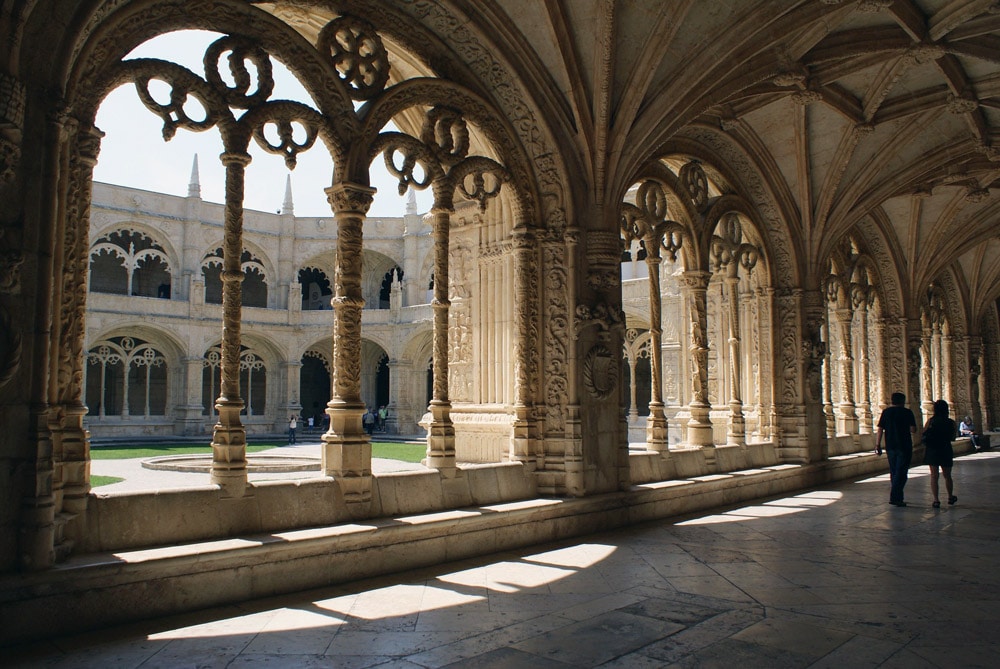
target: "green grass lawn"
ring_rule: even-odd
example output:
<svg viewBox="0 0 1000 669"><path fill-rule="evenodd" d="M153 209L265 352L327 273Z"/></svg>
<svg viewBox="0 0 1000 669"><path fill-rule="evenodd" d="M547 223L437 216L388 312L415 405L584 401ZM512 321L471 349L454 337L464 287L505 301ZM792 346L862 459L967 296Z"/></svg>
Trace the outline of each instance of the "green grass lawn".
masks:
<svg viewBox="0 0 1000 669"><path fill-rule="evenodd" d="M120 482L124 480L123 478L111 476L107 476L91 475L90 480L91 488L94 488Z"/></svg>
<svg viewBox="0 0 1000 669"><path fill-rule="evenodd" d="M91 448L91 460L126 459L188 454L211 454L211 447L206 444L159 444L155 445L100 447ZM372 442L372 457L418 463L425 457L426 448L425 443ZM287 445L283 443L256 443L248 445L247 452L252 453Z"/></svg>
<svg viewBox="0 0 1000 669"><path fill-rule="evenodd" d="M99 460L141 458L172 455L191 454L211 454L211 447L207 444L162 444L158 445L101 447L91 447L91 460ZM273 448L285 444L271 443L269 444L252 444L247 446L247 452L256 452Z"/></svg>

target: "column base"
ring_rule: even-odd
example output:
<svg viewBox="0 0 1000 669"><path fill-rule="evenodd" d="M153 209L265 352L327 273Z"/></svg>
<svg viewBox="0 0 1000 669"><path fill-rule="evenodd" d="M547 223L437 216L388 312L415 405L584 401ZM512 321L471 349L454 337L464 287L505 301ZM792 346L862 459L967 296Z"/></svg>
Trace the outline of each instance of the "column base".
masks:
<svg viewBox="0 0 1000 669"><path fill-rule="evenodd" d="M330 429L322 435L322 467L325 475L335 478L341 487L344 498L349 507L369 504L371 500L373 482L371 468L372 449L370 436L363 430L362 421L366 406L359 404L338 404L334 406L328 405L326 412L330 418ZM351 512L357 517L363 517L363 511L358 508Z"/></svg>
<svg viewBox="0 0 1000 669"><path fill-rule="evenodd" d="M669 453L668 426L664 411L662 404L657 404L650 403L650 413L647 418L646 433L646 449L668 455Z"/></svg>

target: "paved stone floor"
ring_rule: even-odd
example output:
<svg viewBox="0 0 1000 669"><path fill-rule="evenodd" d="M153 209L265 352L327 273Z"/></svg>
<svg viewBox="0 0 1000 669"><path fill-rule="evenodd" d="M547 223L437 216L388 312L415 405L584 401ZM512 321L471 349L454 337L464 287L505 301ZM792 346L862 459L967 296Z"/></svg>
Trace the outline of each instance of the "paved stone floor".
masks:
<svg viewBox="0 0 1000 669"><path fill-rule="evenodd" d="M1000 503L1000 454L991 452L961 457L955 464L957 505L932 509L925 466L912 469L905 508L889 507L886 476L834 485L749 505L655 523L344 586L259 601L48 642L16 650L1 663L8 667L371 667L554 668L579 667L1000 667Z"/></svg>

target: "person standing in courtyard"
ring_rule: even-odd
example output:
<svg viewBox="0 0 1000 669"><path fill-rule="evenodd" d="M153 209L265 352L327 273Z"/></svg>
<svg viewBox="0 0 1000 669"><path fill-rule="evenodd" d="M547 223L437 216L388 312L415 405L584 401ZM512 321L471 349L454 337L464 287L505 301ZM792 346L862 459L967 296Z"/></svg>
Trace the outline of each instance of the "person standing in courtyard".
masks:
<svg viewBox="0 0 1000 669"><path fill-rule="evenodd" d="M288 429L288 445L293 445L296 443L296 439L297 419L295 415L291 415L289 420Z"/></svg>
<svg viewBox="0 0 1000 669"><path fill-rule="evenodd" d="M953 482L951 473L953 462L953 451L952 442L956 436L956 425L949 415L949 404L944 400L936 400L933 406L933 414L924 427L923 436L923 441L925 448L925 455L924 462L929 466L931 478L930 482L934 508L940 508L939 493L939 468L943 471L948 498L948 502L951 506L957 502L957 498L953 493Z"/></svg>
<svg viewBox="0 0 1000 669"><path fill-rule="evenodd" d="M884 410L879 418L876 442L876 453L881 456L883 437L889 465L891 485L889 504L905 508L904 491L913 452L913 436L916 432L916 422L913 412L905 406L906 396L899 392L891 394L891 405Z"/></svg>

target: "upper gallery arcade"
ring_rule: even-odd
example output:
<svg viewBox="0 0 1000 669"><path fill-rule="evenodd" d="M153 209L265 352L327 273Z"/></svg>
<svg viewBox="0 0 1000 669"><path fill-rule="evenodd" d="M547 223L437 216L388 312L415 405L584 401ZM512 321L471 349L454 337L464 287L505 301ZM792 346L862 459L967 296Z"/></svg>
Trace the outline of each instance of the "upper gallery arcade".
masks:
<svg viewBox="0 0 1000 669"><path fill-rule="evenodd" d="M890 392L903 391L919 420L940 397L981 426L1000 422L1000 57L1000 8L984 0L589 1L307 0L284 2L145 0L5 0L0 6L4 43L0 73L0 417L1 570L48 574L68 557L541 499L565 500L562 532L689 509L675 480L738 471L801 486L882 466L864 453ZM132 90L168 140L182 133L214 133L221 141L226 201L210 206L191 191L178 217L118 217L105 211L92 175L109 128L95 125L103 99L121 86ZM212 470L203 487L166 497L136 492L127 503L89 488L90 426L124 411L147 418L171 411L175 431L211 423ZM304 406L300 372L317 361L330 383L319 402L329 424L322 437L322 476L307 484L248 483L246 433ZM298 248L305 232L290 208L266 217L244 209L247 175L268 159L293 167L306 152L328 156L328 229ZM382 387L427 439L426 473L374 476L362 415ZM391 234L369 215L374 161L383 162L402 192L430 193L431 209ZM214 34L197 68L129 53L162 34L190 28ZM646 511L588 521L569 502L610 497ZM299 80L302 100L275 96L273 69L279 63ZM161 319L183 309L203 319L197 327ZM118 323L99 314L135 309ZM270 336L268 322L297 335ZM163 300L151 313L136 300Z"/></svg>

